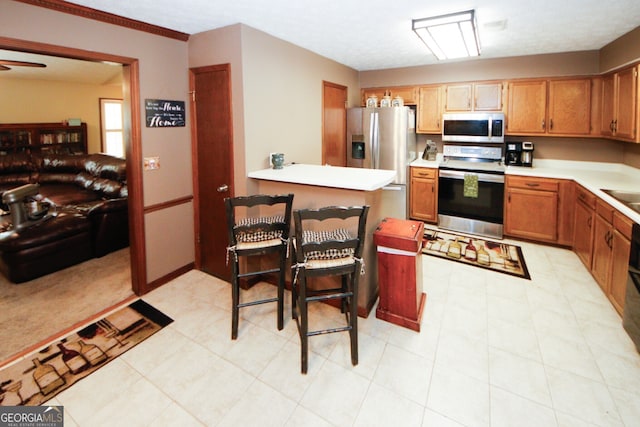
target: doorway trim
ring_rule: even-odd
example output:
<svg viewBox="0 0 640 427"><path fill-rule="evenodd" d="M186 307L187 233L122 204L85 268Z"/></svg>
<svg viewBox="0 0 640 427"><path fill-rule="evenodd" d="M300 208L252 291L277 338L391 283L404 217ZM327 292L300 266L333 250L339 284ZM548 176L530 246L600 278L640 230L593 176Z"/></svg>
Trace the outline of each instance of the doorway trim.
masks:
<svg viewBox="0 0 640 427"><path fill-rule="evenodd" d="M126 156L128 199L132 290L137 295L141 295L151 290L147 284L147 276L145 258L146 250L145 246L143 192L142 173L141 120L139 69L139 60L135 58L42 43L4 37L0 37L0 49L11 50L97 62L106 61L123 64L123 94L124 132Z"/></svg>

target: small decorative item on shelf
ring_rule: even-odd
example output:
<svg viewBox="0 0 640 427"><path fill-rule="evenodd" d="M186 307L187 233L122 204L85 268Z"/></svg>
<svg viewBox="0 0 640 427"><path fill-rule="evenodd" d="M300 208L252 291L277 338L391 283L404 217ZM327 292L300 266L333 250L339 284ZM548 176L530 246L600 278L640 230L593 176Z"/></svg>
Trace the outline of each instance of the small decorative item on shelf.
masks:
<svg viewBox="0 0 640 427"><path fill-rule="evenodd" d="M391 107L391 95L390 91L385 91L385 94L380 102L380 107Z"/></svg>
<svg viewBox="0 0 640 427"><path fill-rule="evenodd" d="M271 160L273 165L273 169L282 169L284 164L284 154L282 153L273 153L271 156Z"/></svg>
<svg viewBox="0 0 640 427"><path fill-rule="evenodd" d="M71 118L67 120L68 127L69 126L80 126L81 124L81 119L77 118Z"/></svg>
<svg viewBox="0 0 640 427"><path fill-rule="evenodd" d="M404 101L402 97L401 96L397 96L392 100L391 105L393 107L400 107L404 106Z"/></svg>
<svg viewBox="0 0 640 427"><path fill-rule="evenodd" d="M374 108L378 106L378 99L376 95L372 95L368 97L366 103L366 107L370 108L372 107Z"/></svg>

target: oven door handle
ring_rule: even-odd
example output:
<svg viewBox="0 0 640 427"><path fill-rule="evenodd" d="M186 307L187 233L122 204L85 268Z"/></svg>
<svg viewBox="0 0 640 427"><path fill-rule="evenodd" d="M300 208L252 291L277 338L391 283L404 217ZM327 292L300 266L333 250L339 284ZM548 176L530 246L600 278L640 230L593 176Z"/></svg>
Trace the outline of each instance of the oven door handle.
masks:
<svg viewBox="0 0 640 427"><path fill-rule="evenodd" d="M461 171L447 170L439 169L439 178L446 178L463 180L466 174L474 174L478 176L478 181L482 182L505 183L504 175L498 174L492 174L482 173L467 171Z"/></svg>

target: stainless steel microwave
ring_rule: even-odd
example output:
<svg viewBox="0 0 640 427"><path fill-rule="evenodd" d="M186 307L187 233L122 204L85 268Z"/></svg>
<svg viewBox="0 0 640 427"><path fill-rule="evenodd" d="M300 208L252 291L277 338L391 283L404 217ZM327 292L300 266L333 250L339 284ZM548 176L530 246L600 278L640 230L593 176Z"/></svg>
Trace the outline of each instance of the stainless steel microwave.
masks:
<svg viewBox="0 0 640 427"><path fill-rule="evenodd" d="M452 142L493 143L504 143L504 128L505 122L503 113L443 113L442 140Z"/></svg>

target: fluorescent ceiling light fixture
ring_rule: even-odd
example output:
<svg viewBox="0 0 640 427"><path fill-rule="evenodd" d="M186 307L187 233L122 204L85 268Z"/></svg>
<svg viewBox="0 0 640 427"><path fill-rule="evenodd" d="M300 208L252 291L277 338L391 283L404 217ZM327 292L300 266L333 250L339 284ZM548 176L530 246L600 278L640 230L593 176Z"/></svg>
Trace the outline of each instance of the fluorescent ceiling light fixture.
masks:
<svg viewBox="0 0 640 427"><path fill-rule="evenodd" d="M477 30L477 26L474 9L462 12L426 18L412 20L412 27L414 31L439 60L467 57L479 56L480 52L480 48Z"/></svg>

